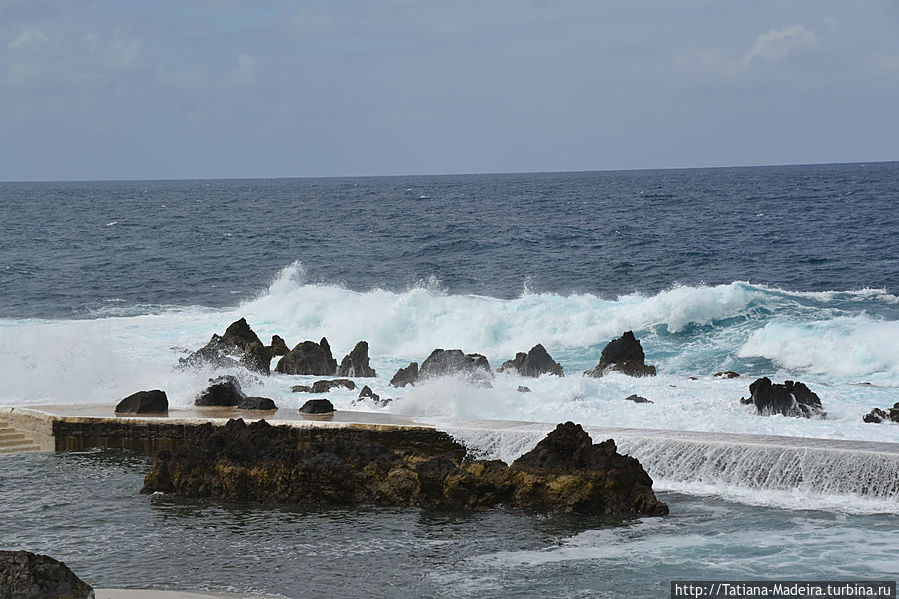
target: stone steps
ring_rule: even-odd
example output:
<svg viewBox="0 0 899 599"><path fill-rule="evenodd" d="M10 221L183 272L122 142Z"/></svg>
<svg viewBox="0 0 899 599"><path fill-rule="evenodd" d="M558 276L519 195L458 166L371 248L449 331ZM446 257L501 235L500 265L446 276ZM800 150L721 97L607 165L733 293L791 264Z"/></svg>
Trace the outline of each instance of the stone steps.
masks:
<svg viewBox="0 0 899 599"><path fill-rule="evenodd" d="M29 432L20 430L12 427L8 419L0 416L0 454L8 454L41 451L40 446Z"/></svg>

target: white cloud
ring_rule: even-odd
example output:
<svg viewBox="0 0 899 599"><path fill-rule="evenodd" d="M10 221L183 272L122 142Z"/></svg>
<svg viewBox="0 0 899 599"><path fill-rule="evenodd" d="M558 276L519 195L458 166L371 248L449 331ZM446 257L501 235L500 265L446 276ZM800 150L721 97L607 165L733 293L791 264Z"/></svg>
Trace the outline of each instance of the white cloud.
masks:
<svg viewBox="0 0 899 599"><path fill-rule="evenodd" d="M899 76L899 55L895 54L876 53L868 56L867 60L869 67L871 67L875 73L881 76L890 76L895 77Z"/></svg>
<svg viewBox="0 0 899 599"><path fill-rule="evenodd" d="M251 55L242 54L237 57L236 64L226 71L213 72L210 68L204 65L194 65L181 68L171 69L160 68L157 73L157 81L168 87L186 90L217 90L238 88L252 86L256 81L256 61Z"/></svg>
<svg viewBox="0 0 899 599"><path fill-rule="evenodd" d="M8 45L6 56L0 56L0 60L5 59L5 83L14 90L22 92L57 92L69 89L83 90L100 88L111 84L116 77L138 65L142 49L142 40L127 37L119 30L103 36L93 32L79 37L68 35L61 31L24 29Z"/></svg>
<svg viewBox="0 0 899 599"><path fill-rule="evenodd" d="M816 34L803 25L793 25L782 29L771 29L766 33L759 35L754 44L744 57L743 61L744 65L749 66L755 61L777 62L787 57L793 49L804 48L811 48L819 46L819 40Z"/></svg>

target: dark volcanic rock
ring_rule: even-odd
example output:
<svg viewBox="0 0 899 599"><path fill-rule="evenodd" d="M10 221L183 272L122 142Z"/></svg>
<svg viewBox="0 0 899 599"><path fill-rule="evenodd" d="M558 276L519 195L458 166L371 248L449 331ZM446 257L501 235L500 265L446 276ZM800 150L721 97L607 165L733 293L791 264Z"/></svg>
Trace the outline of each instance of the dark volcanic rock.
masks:
<svg viewBox="0 0 899 599"><path fill-rule="evenodd" d="M312 393L313 391L311 386L305 385L296 385L291 387L291 391L295 393L301 392L308 393Z"/></svg>
<svg viewBox="0 0 899 599"><path fill-rule="evenodd" d="M305 402L299 409L300 413L311 414L318 414L331 413L335 411L332 403L326 399L313 399Z"/></svg>
<svg viewBox="0 0 899 599"><path fill-rule="evenodd" d="M221 368L231 368L241 365L249 369L266 375L270 373L271 354L269 349L265 347L243 317L241 319L230 324L222 336L214 334L206 346L179 360L181 367L197 367L205 365L210 365Z"/></svg>
<svg viewBox="0 0 899 599"><path fill-rule="evenodd" d="M63 563L48 556L24 551L12 551L0 550L0 599L93 599L95 595L93 589L79 578Z"/></svg>
<svg viewBox="0 0 899 599"><path fill-rule="evenodd" d="M641 344L635 337L632 331L627 331L619 338L612 340L602 351L601 359L598 364L593 370L587 371L583 374L596 378L611 370L635 377L655 376L656 372L655 366L645 364L645 356Z"/></svg>
<svg viewBox="0 0 899 599"><path fill-rule="evenodd" d="M521 393L527 393L532 392L530 388L526 386L517 386L517 391Z"/></svg>
<svg viewBox="0 0 899 599"><path fill-rule="evenodd" d="M279 356L283 356L287 355L290 351L284 339L277 335L273 335L270 346L268 348L270 353L272 357Z"/></svg>
<svg viewBox="0 0 899 599"><path fill-rule="evenodd" d="M185 443L177 452L160 451L146 479L142 493L160 491L183 496L269 503L369 503L456 509L484 509L498 505L541 511L570 511L626 517L667 514L667 506L657 501L651 490L651 480L635 459L617 454L613 440L595 446L580 426L569 423L562 425L510 468L504 462L466 459L466 449L442 431L416 427L327 428L273 427L262 420L248 425L241 420L231 420L223 428L205 424L189 428Z"/></svg>
<svg viewBox="0 0 899 599"><path fill-rule="evenodd" d="M559 363L555 362L541 344L536 344L528 353L520 352L516 353L515 359L504 362L499 370L500 372L511 371L515 371L522 376L531 377L536 378L543 374L550 374L558 376L564 376L562 367Z"/></svg>
<svg viewBox="0 0 899 599"><path fill-rule="evenodd" d="M276 372L284 374L297 375L334 375L337 369L337 364L331 353L331 349L325 337L319 343L305 341L297 345L286 355L279 360L276 367Z"/></svg>
<svg viewBox="0 0 899 599"><path fill-rule="evenodd" d="M740 374L733 371L721 371L723 372L718 372L713 375L714 377L721 378L730 379L735 378L739 378Z"/></svg>
<svg viewBox="0 0 899 599"><path fill-rule="evenodd" d="M863 417L863 422L868 423L880 423L890 418L887 412L879 408L873 408L870 412Z"/></svg>
<svg viewBox="0 0 899 599"><path fill-rule="evenodd" d="M343 377L376 377L375 370L370 367L368 351L369 347L367 341L360 341L349 354L344 357L337 371L337 375Z"/></svg>
<svg viewBox="0 0 899 599"><path fill-rule="evenodd" d="M418 380L443 376L463 375L472 383L490 385L489 381L493 376L489 363L484 355L476 354L465 354L459 349L444 350L436 348L421 365L418 375Z"/></svg>
<svg viewBox="0 0 899 599"><path fill-rule="evenodd" d="M213 406L235 407L247 398L242 391L240 384L237 378L231 375L227 375L214 379L210 379L210 386L198 395L195 401L195 405L204 407Z"/></svg>
<svg viewBox="0 0 899 599"><path fill-rule="evenodd" d="M891 421L895 422L899 422L899 402L896 402L889 410L889 417Z"/></svg>
<svg viewBox="0 0 899 599"><path fill-rule="evenodd" d="M655 403L650 400L641 396L633 394L625 398L625 400L630 401L637 403Z"/></svg>
<svg viewBox="0 0 899 599"><path fill-rule="evenodd" d="M759 414L764 415L780 414L786 416L800 417L825 416L821 402L817 395L809 390L807 386L800 382L787 381L783 384L774 384L766 376L753 382L749 387L751 395L749 399L741 399L742 403L755 405Z"/></svg>
<svg viewBox="0 0 899 599"><path fill-rule="evenodd" d="M567 422L559 425L532 450L514 461L510 467L511 476L514 486L513 503L528 507L595 514L629 514L664 515L668 513L668 507L656 498L652 490L652 480L635 458L619 454L612 438L594 445L590 437L579 424ZM576 477L565 478L573 473Z"/></svg>
<svg viewBox="0 0 899 599"><path fill-rule="evenodd" d="M366 385L362 389L357 399L353 401L354 405L366 399L370 400L376 404L382 406L389 404L393 400L390 398L385 398L382 400L379 394L375 393L370 387Z"/></svg>
<svg viewBox="0 0 899 599"><path fill-rule="evenodd" d="M336 387L342 387L353 391L356 387L355 382L349 379L334 379L332 380L320 380L313 383L311 390L312 393L325 393Z"/></svg>
<svg viewBox="0 0 899 599"><path fill-rule="evenodd" d="M272 399L264 397L252 396L247 396L245 400L238 404L238 409L255 410L264 410L268 411L277 410L277 406Z"/></svg>
<svg viewBox="0 0 899 599"><path fill-rule="evenodd" d="M139 391L125 398L119 402L115 408L115 413L122 414L155 414L167 413L168 409L168 400L165 392L161 390L151 390L149 391Z"/></svg>
<svg viewBox="0 0 899 599"><path fill-rule="evenodd" d="M412 362L408 367L399 369L392 378L389 384L395 387L404 387L409 384L414 384L418 378L419 374L419 367L417 362Z"/></svg>

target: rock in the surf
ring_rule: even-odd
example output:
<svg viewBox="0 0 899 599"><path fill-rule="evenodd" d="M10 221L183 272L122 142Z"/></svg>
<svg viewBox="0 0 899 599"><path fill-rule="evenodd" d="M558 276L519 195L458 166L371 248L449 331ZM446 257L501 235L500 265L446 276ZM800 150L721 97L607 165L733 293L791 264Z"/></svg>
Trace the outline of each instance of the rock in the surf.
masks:
<svg viewBox="0 0 899 599"><path fill-rule="evenodd" d="M726 379L739 378L740 374L736 372L732 371L722 371L714 374L713 376L716 378L722 378Z"/></svg>
<svg viewBox="0 0 899 599"><path fill-rule="evenodd" d="M279 360L276 366L276 372L283 374L296 375L335 375L337 368L337 362L333 357L327 339L323 337L319 343L311 341L304 341L296 346L286 355Z"/></svg>
<svg viewBox="0 0 899 599"><path fill-rule="evenodd" d="M273 335L272 338L271 343L268 347L270 353L272 357L279 356L283 356L288 354L290 350L283 338L278 335Z"/></svg>
<svg viewBox="0 0 899 599"><path fill-rule="evenodd" d="M640 396L636 394L631 394L624 399L627 401L631 401L635 403L655 403L650 400L644 397Z"/></svg>
<svg viewBox="0 0 899 599"><path fill-rule="evenodd" d="M593 369L585 372L584 374L591 377L598 378L610 371L620 372L627 375L636 377L655 376L657 371L655 366L645 364L645 355L640 341L636 339L632 331L626 331L620 338L616 338L606 345L602 352L598 365Z"/></svg>
<svg viewBox="0 0 899 599"><path fill-rule="evenodd" d="M227 500L272 503L335 504L367 503L447 509L486 509L500 505L541 512L559 511L619 517L666 515L668 508L653 496L652 481L636 459L618 454L612 439L596 445L579 425L564 423L510 467L498 460L471 459L464 447L443 432L428 428L408 427L273 427L263 420L247 425L241 420L230 420L225 426L195 425L185 430L185 442L177 452L160 451L146 479L142 493L163 492L189 497L210 497Z"/></svg>
<svg viewBox="0 0 899 599"><path fill-rule="evenodd" d="M306 414L320 414L331 413L335 411L333 404L328 399L313 399L307 401L300 407L299 412Z"/></svg>
<svg viewBox="0 0 899 599"><path fill-rule="evenodd" d="M389 384L395 387L405 387L406 385L413 384L417 381L419 374L419 366L417 362L411 362L408 367L402 368L399 369L392 378Z"/></svg>
<svg viewBox="0 0 899 599"><path fill-rule="evenodd" d="M320 380L313 383L311 390L312 393L326 393L331 391L331 389L339 387L348 389L349 390L354 390L356 386L355 382L349 379Z"/></svg>
<svg viewBox="0 0 899 599"><path fill-rule="evenodd" d="M868 423L880 423L884 421L889 419L889 414L885 411L879 408L873 408L869 413L863 416L863 422Z"/></svg>
<svg viewBox="0 0 899 599"><path fill-rule="evenodd" d="M470 382L482 385L490 385L490 380L493 376L489 363L486 357L480 354L466 354L460 349L445 350L436 348L421 365L418 375L418 380L445 376L462 375Z"/></svg>
<svg viewBox="0 0 899 599"><path fill-rule="evenodd" d="M265 397L251 396L247 396L243 401L238 404L238 409L252 410L271 411L278 410L277 406L273 400Z"/></svg>
<svg viewBox="0 0 899 599"><path fill-rule="evenodd" d="M899 422L899 402L896 402L889 410L889 417L891 421L895 422Z"/></svg>
<svg viewBox="0 0 899 599"><path fill-rule="evenodd" d="M291 391L295 393L312 393L312 387L307 385L296 385L291 387Z"/></svg>
<svg viewBox="0 0 899 599"><path fill-rule="evenodd" d="M95 593L91 586L84 582L63 563L51 557L26 551L18 551L0 550L0 599L94 599Z"/></svg>
<svg viewBox="0 0 899 599"><path fill-rule="evenodd" d="M139 391L121 400L115 407L115 413L120 414L160 414L167 413L169 405L166 393L161 390L151 390L149 391Z"/></svg>
<svg viewBox="0 0 899 599"><path fill-rule="evenodd" d="M235 376L227 375L213 379L209 379L210 385L197 396L194 402L196 406L205 407L235 407L242 401L246 399L246 395L243 392L239 381Z"/></svg>
<svg viewBox="0 0 899 599"><path fill-rule="evenodd" d="M741 403L754 405L760 415L781 415L795 417L822 417L826 416L819 397L801 382L786 381L782 384L776 384L766 377L755 380L749 387L751 398L741 399Z"/></svg>
<svg viewBox="0 0 899 599"><path fill-rule="evenodd" d="M179 360L181 367L197 367L207 365L222 368L233 368L241 365L249 369L266 375L270 373L271 354L269 348L265 347L245 319L241 318L229 325L223 335L214 334L209 342L203 347L188 356Z"/></svg>
<svg viewBox="0 0 899 599"><path fill-rule="evenodd" d="M499 370L501 372L508 372L513 371L522 376L536 378L543 374L549 374L559 376L564 376L563 369L561 365L553 360L546 350L541 344L537 344L526 353L522 352L518 352L513 360L509 360L503 363Z"/></svg>
<svg viewBox="0 0 899 599"><path fill-rule="evenodd" d="M337 375L343 377L376 377L376 371L370 367L368 354L369 348L367 341L359 341L351 352L343 358L338 368Z"/></svg>

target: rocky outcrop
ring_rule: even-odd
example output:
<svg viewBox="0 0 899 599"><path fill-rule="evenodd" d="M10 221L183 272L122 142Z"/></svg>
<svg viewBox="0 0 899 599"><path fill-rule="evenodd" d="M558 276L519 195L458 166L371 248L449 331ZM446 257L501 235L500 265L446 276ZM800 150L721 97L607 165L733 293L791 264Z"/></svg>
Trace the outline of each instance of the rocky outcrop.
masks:
<svg viewBox="0 0 899 599"><path fill-rule="evenodd" d="M508 372L513 371L522 376L536 378L543 374L549 374L559 376L564 376L562 367L559 363L555 362L542 345L537 343L528 353L518 352L513 360L509 360L503 363L499 370L501 372Z"/></svg>
<svg viewBox="0 0 899 599"><path fill-rule="evenodd" d="M63 563L49 556L23 551L11 551L1 550L0 555L0 599L94 599L95 593L91 586L80 579Z"/></svg>
<svg viewBox="0 0 899 599"><path fill-rule="evenodd" d="M343 358L337 371L337 375L343 377L375 377L377 372L369 366L369 347L367 341L359 341L351 352Z"/></svg>
<svg viewBox="0 0 899 599"><path fill-rule="evenodd" d="M512 504L524 507L533 507L537 509L596 514L642 514L656 516L668 514L668 507L656 498L651 488L652 480L635 458L619 454L612 438L596 445L579 424L567 422L559 425L532 450L514 461L510 467L510 478L514 488Z"/></svg>
<svg viewBox="0 0 899 599"><path fill-rule="evenodd" d="M318 414L333 413L335 409L332 403L326 399L313 399L307 401L299 408L299 412L306 414Z"/></svg>
<svg viewBox="0 0 899 599"><path fill-rule="evenodd" d="M248 397L242 390L239 380L235 376L227 375L213 379L209 379L210 385L195 398L195 405L202 407L234 407L238 409L255 410L277 410L276 406L272 399L259 397Z"/></svg>
<svg viewBox="0 0 899 599"><path fill-rule="evenodd" d="M419 373L419 367L417 362L411 362L408 367L399 369L392 378L389 384L395 387L404 387L409 384L413 384L418 379Z"/></svg>
<svg viewBox="0 0 899 599"><path fill-rule="evenodd" d="M241 365L253 371L268 375L270 371L270 364L272 356L270 349L264 346L244 318L230 324L223 335L214 334L206 346L179 360L181 367L197 367L207 365L222 368L233 368Z"/></svg>
<svg viewBox="0 0 899 599"><path fill-rule="evenodd" d="M162 414L167 413L169 404L166 393L161 390L151 390L149 391L139 391L123 399L115 406L115 414Z"/></svg>
<svg viewBox="0 0 899 599"><path fill-rule="evenodd" d="M889 421L899 423L899 401L892 406L892 407L887 410L876 408L872 409L868 414L863 417L863 421L866 423L879 423Z"/></svg>
<svg viewBox="0 0 899 599"><path fill-rule="evenodd" d="M325 393L330 392L330 390L336 387L345 388L349 390L354 390L356 386L355 382L349 379L333 379L331 380L321 380L314 382L311 388L311 393Z"/></svg>
<svg viewBox="0 0 899 599"><path fill-rule="evenodd" d="M366 385L361 390L358 397L353 402L354 405L367 399L377 405L382 406L389 404L392 400L391 398L385 398L382 400L379 394L375 393L370 387Z"/></svg>
<svg viewBox="0 0 899 599"><path fill-rule="evenodd" d="M620 372L627 375L636 377L655 376L656 372L655 366L645 364L645 356L640 341L636 339L632 331L627 331L619 338L613 340L604 348L598 365L593 369L584 373L585 375L596 378L610 371Z"/></svg>
<svg viewBox="0 0 899 599"><path fill-rule="evenodd" d="M471 383L483 386L491 386L490 380L494 377L486 357L480 354L465 354L459 349L446 350L442 349L435 349L421 365L418 374L417 380L447 376L461 376Z"/></svg>
<svg viewBox="0 0 899 599"><path fill-rule="evenodd" d="M612 439L596 445L579 425L564 423L510 467L501 461L466 459L466 449L443 432L425 428L401 427L274 427L261 420L248 425L241 420L232 420L222 428L208 424L193 426L183 447L176 452L160 451L141 491L147 493L159 491L187 497L211 497L228 500L267 503L337 504L367 503L451 509L484 509L499 505L543 512L558 511L626 517L666 514L668 508L656 499L651 488L652 481L636 459L618 454Z"/></svg>
<svg viewBox="0 0 899 599"><path fill-rule="evenodd" d="M284 356L288 354L290 350L283 338L278 335L273 335L270 346L267 346L272 357L280 356Z"/></svg>
<svg viewBox="0 0 899 599"><path fill-rule="evenodd" d="M327 339L323 337L319 343L311 341L305 341L297 345L286 355L279 360L276 366L276 372L283 374L296 375L335 375L337 368L337 362L333 357Z"/></svg>
<svg viewBox="0 0 899 599"><path fill-rule="evenodd" d="M741 403L754 405L760 415L773 415L778 414L786 416L808 418L813 416L822 417L826 416L819 397L801 382L786 381L782 384L775 384L766 376L755 381L749 386L750 398L741 398Z"/></svg>

